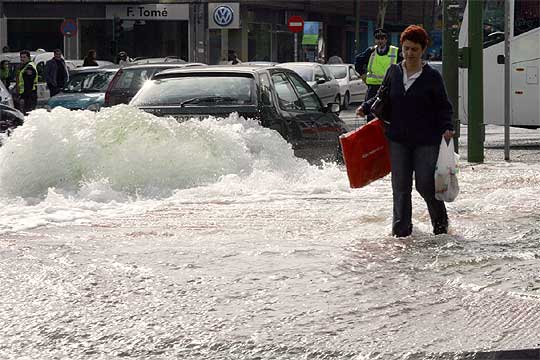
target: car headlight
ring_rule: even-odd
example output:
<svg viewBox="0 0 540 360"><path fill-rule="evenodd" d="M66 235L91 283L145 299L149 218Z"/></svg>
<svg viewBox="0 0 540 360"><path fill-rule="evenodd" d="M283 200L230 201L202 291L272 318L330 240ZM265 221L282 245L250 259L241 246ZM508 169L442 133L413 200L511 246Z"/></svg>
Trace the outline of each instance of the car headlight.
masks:
<svg viewBox="0 0 540 360"><path fill-rule="evenodd" d="M101 107L100 104L96 103L94 103L90 105L85 109L92 111L96 111L96 112L100 110Z"/></svg>

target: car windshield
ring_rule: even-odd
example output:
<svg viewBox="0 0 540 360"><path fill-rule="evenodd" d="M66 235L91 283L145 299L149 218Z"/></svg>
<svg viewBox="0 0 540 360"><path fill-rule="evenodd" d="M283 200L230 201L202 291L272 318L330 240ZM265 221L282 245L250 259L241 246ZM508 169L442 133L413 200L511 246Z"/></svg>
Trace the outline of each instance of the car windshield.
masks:
<svg viewBox="0 0 540 360"><path fill-rule="evenodd" d="M313 81L313 68L310 66L296 66L292 65L294 66L288 66L286 67L294 71L303 78L306 82L310 82Z"/></svg>
<svg viewBox="0 0 540 360"><path fill-rule="evenodd" d="M343 66L328 66L328 68L329 68L336 79L341 79L346 78L347 74L347 67Z"/></svg>
<svg viewBox="0 0 540 360"><path fill-rule="evenodd" d="M223 76L192 74L179 77L158 79L148 81L133 100L131 105L142 106L179 106L188 107L192 106L225 105L249 105L254 104L254 100L255 86L253 78L235 74Z"/></svg>
<svg viewBox="0 0 540 360"><path fill-rule="evenodd" d="M72 76L62 91L69 93L101 92L105 92L108 86L114 75L114 72L109 71L105 72L101 71L99 72L85 72L72 75Z"/></svg>

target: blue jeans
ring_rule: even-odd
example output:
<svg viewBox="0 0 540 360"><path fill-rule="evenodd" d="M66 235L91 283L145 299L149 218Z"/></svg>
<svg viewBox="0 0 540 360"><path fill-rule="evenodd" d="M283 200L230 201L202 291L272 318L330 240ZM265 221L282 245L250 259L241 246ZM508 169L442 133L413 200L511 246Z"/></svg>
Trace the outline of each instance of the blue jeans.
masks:
<svg viewBox="0 0 540 360"><path fill-rule="evenodd" d="M394 142L389 140L391 155L391 175L393 195L393 217L392 234L399 237L411 235L412 229L412 201L411 199L413 176L414 171L416 189L426 202L434 233L439 234L446 233L448 226L448 218L444 202L436 199L435 196L434 173L439 151L439 145L424 145L420 146L410 145Z"/></svg>

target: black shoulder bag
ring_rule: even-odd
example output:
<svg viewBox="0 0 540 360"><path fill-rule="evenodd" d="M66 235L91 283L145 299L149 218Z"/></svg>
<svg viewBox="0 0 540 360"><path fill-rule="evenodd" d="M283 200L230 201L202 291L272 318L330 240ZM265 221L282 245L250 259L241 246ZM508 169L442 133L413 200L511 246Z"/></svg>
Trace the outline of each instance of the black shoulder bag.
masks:
<svg viewBox="0 0 540 360"><path fill-rule="evenodd" d="M394 68L395 67L391 65L388 76L388 82L383 82L377 93L376 98L372 105L370 109L371 113L375 115L377 118L381 119L384 123L389 124L390 122L390 113L391 109L390 102L390 93L391 79L393 75Z"/></svg>

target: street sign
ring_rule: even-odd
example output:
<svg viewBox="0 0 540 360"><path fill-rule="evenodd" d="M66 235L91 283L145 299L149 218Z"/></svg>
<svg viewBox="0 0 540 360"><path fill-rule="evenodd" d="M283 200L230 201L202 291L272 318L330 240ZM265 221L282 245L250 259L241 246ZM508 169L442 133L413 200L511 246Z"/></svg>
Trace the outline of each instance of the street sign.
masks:
<svg viewBox="0 0 540 360"><path fill-rule="evenodd" d="M65 19L62 23L60 29L62 34L67 37L71 37L76 35L77 33L77 25L74 19Z"/></svg>
<svg viewBox="0 0 540 360"><path fill-rule="evenodd" d="M304 20L299 16L291 16L288 20L287 24L290 31L294 33L297 33L302 31L304 26Z"/></svg>

